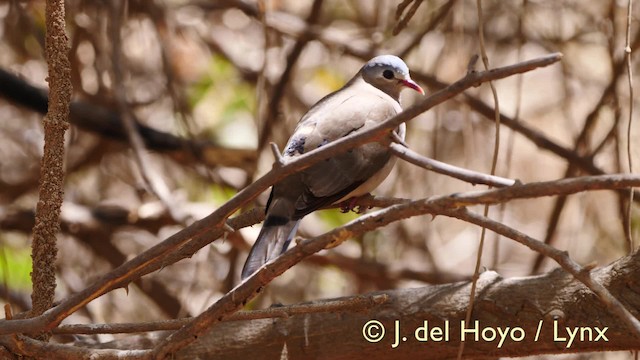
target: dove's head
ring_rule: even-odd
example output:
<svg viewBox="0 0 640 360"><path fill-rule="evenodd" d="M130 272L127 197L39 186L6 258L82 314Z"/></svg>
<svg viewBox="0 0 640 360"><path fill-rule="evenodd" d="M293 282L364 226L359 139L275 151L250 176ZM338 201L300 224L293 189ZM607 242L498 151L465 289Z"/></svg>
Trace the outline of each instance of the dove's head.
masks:
<svg viewBox="0 0 640 360"><path fill-rule="evenodd" d="M424 95L424 90L410 78L409 69L402 59L393 55L382 55L373 58L363 66L361 73L364 80L368 83L383 91L394 99L398 100L401 91L406 88L412 89Z"/></svg>

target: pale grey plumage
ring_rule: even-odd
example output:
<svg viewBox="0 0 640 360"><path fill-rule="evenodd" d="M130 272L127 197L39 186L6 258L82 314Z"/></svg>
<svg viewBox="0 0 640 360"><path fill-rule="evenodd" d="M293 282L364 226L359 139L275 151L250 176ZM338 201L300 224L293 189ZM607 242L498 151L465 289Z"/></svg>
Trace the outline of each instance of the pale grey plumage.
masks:
<svg viewBox="0 0 640 360"><path fill-rule="evenodd" d="M265 263L284 252L295 234L300 218L326 205L369 193L383 181L390 172L395 160L389 152L386 141L363 144L345 153L317 163L299 173L291 175L274 186L267 204L266 218L259 236L250 252L242 272L243 279L249 276ZM365 64L360 70L344 87L320 100L303 116L286 146L283 154L285 158L297 156L355 132L369 128L401 112L399 100L401 90L408 87L422 93L422 89L410 79L407 65L399 58L392 55L383 55L374 58ZM405 127L403 123L396 131L404 139Z"/></svg>

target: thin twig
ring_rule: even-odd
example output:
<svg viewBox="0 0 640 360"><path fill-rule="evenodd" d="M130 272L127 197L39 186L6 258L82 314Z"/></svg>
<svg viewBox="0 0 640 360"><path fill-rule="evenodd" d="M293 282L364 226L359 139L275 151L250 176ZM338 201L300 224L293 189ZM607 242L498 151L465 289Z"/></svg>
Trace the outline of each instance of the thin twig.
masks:
<svg viewBox="0 0 640 360"><path fill-rule="evenodd" d="M391 136L394 142L406 148L409 148L409 146L403 138L401 138L399 134L394 130L395 131L391 132Z"/></svg>
<svg viewBox="0 0 640 360"><path fill-rule="evenodd" d="M498 187L512 186L517 183L517 180L508 179L492 175L489 175L458 167L432 159L423 156L406 147L392 143L389 150L398 157L422 168L433 171L437 173L445 175L473 184L480 184Z"/></svg>
<svg viewBox="0 0 640 360"><path fill-rule="evenodd" d="M568 253L555 248L494 220L474 214L464 208L441 213L442 215L454 217L470 223L473 223L496 232L503 236L507 237L516 241L543 255L553 259L565 270L571 274L597 295L610 312L614 314L626 324L628 328L636 338L640 340L640 321L632 314L601 284L592 278L590 273L592 269L588 267L582 267L569 257Z"/></svg>
<svg viewBox="0 0 640 360"><path fill-rule="evenodd" d="M466 323L470 323L474 305L477 283L479 276L486 234L484 226L481 231L473 277L470 292L470 297L465 319ZM495 177L500 145L500 110L497 92L493 82L488 82L493 96L494 104L495 136L490 175ZM486 50L484 36L484 20L481 0L477 0L476 3L477 8L479 45L485 70L489 70L489 61ZM465 342L460 342L457 358L461 360L464 349ZM487 217L489 212L489 206L485 205L483 212L483 216Z"/></svg>
<svg viewBox="0 0 640 360"><path fill-rule="evenodd" d="M11 342L3 341L3 345L16 354L20 354L34 359L63 360L103 359L108 360L116 359L139 360L148 359L149 350L126 350L104 349L93 349L70 345L51 343L47 343L29 338L21 335L15 335Z"/></svg>
<svg viewBox="0 0 640 360"><path fill-rule="evenodd" d="M438 10L437 8L435 15L431 18L429 22L420 33L415 34L411 42L398 52L398 57L404 58L408 55L411 50L418 46L426 34L433 30L441 23L445 20L453 7L456 4L457 0L451 0L445 2ZM397 8L400 9L400 4ZM396 19L398 15L396 12Z"/></svg>
<svg viewBox="0 0 640 360"><path fill-rule="evenodd" d="M248 311L238 311L223 321L242 321L272 318L285 318L297 315L326 312L337 313L360 311L384 304L389 300L389 296L384 294L376 295L362 295L341 299L313 303L271 307L267 309ZM103 324L81 324L63 325L53 330L53 334L106 334L131 333L171 330L177 330L191 322L194 318L183 318L160 321L129 323Z"/></svg>
<svg viewBox="0 0 640 360"><path fill-rule="evenodd" d="M565 177L569 177L576 176L578 168L593 174L604 173L604 171L597 167L593 161L596 153L584 154L586 145L598 122L602 117L599 112L607 107L607 105L616 94L619 78L625 70L625 60L624 58L613 64L613 72L609 82L604 90L595 106L585 119L583 127L580 133L575 141L572 153L576 154L579 157L570 161L565 172ZM565 198L561 197L556 200L550 216L544 240L548 244L552 243L566 202ZM538 255L532 267L532 273L536 273L541 268L544 257ZM631 46L635 47L640 45L640 31L638 31ZM589 159L589 164L578 159Z"/></svg>
<svg viewBox="0 0 640 360"><path fill-rule="evenodd" d="M134 159L141 176L151 193L157 197L169 212L176 222L186 225L190 220L188 215L177 206L172 198L169 188L163 180L162 176L156 174L147 155L144 142L135 125L137 122L134 118L127 104L121 57L122 53L121 28L124 15L124 2L120 0L114 0L111 4L111 31L113 48L112 51L112 61L114 81L114 96L123 121L122 122L134 155Z"/></svg>
<svg viewBox="0 0 640 360"><path fill-rule="evenodd" d="M408 24L408 23L415 14L420 6L424 0L408 0L398 5L396 12L396 18L398 21L394 28L392 32L393 36L399 34ZM405 17L401 17L404 10L408 5L412 1L414 1L412 5L404 16Z"/></svg>
<svg viewBox="0 0 640 360"><path fill-rule="evenodd" d="M302 52L306 46L313 38L314 34L310 29L319 21L322 7L324 0L314 0L307 18L305 22L308 29L297 40L287 57L286 66L278 82L273 89L268 104L268 110L260 131L258 142L258 150L262 150L272 132L271 131L276 121L280 104L285 94L285 90L291 79L294 68ZM266 33L267 28L263 29Z"/></svg>
<svg viewBox="0 0 640 360"><path fill-rule="evenodd" d="M409 4L410 4L415 0L404 0L400 3L399 3L396 9L395 16L396 19L399 19L402 15L402 14Z"/></svg>
<svg viewBox="0 0 640 360"><path fill-rule="evenodd" d="M634 0L628 0L627 13L627 25L626 34L625 55L626 59L627 75L629 94L629 102L627 134L627 148L626 146L629 173L633 173L632 154L631 148L632 140L631 133L633 120L634 96L634 92L632 68L632 53L631 42L632 6ZM626 240L627 240L629 253L634 252L634 241L632 233L631 224L632 208L634 196L634 190L632 187L629 191L629 198L627 206L625 233Z"/></svg>
<svg viewBox="0 0 640 360"><path fill-rule="evenodd" d="M275 160L274 165L280 167L284 165L285 161L276 143L272 142L271 141L270 146L271 150Z"/></svg>
<svg viewBox="0 0 640 360"><path fill-rule="evenodd" d="M528 8L528 0L523 0L522 6L519 10L518 19L518 37L517 35L518 44L516 57L517 61L521 61L524 41L524 17L526 16ZM509 177L514 153L514 148L516 135L513 130L508 133L505 166L504 175ZM517 122L520 117L522 98L523 83L524 75L518 75L516 80L517 82L516 89L515 109L513 119ZM491 268L496 269L500 260L500 239L497 235L494 239L494 245L493 250ZM498 210L497 216L500 221L504 219L507 204L501 204Z"/></svg>

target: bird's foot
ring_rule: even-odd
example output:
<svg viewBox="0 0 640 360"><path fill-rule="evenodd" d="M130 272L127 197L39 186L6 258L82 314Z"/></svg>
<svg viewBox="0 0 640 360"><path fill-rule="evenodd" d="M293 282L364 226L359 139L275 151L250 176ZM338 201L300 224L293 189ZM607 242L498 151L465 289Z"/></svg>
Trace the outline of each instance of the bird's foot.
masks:
<svg viewBox="0 0 640 360"><path fill-rule="evenodd" d="M347 213L352 211L358 214L362 214L367 210L372 208L372 206L364 206L357 203L364 201L363 200L372 198L372 194L365 194L365 195L354 197L344 201L340 205L340 209L342 213Z"/></svg>

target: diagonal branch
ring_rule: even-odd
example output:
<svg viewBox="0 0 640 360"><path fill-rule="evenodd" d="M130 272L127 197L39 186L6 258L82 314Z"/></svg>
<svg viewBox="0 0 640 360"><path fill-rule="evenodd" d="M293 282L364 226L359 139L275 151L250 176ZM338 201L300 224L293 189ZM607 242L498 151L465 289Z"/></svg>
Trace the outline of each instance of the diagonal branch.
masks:
<svg viewBox="0 0 640 360"><path fill-rule="evenodd" d="M586 286L597 295L610 312L614 314L625 323L627 327L637 339L640 339L640 321L624 307L621 302L617 299L600 283L593 279L591 272L592 268L581 266L569 257L568 252L559 250L541 241L535 239L519 231L487 217L480 216L469 211L465 208L455 210L442 212L442 215L454 217L467 222L472 223L493 231L500 235L510 238L528 247L537 252L553 259L566 271L572 275Z"/></svg>

